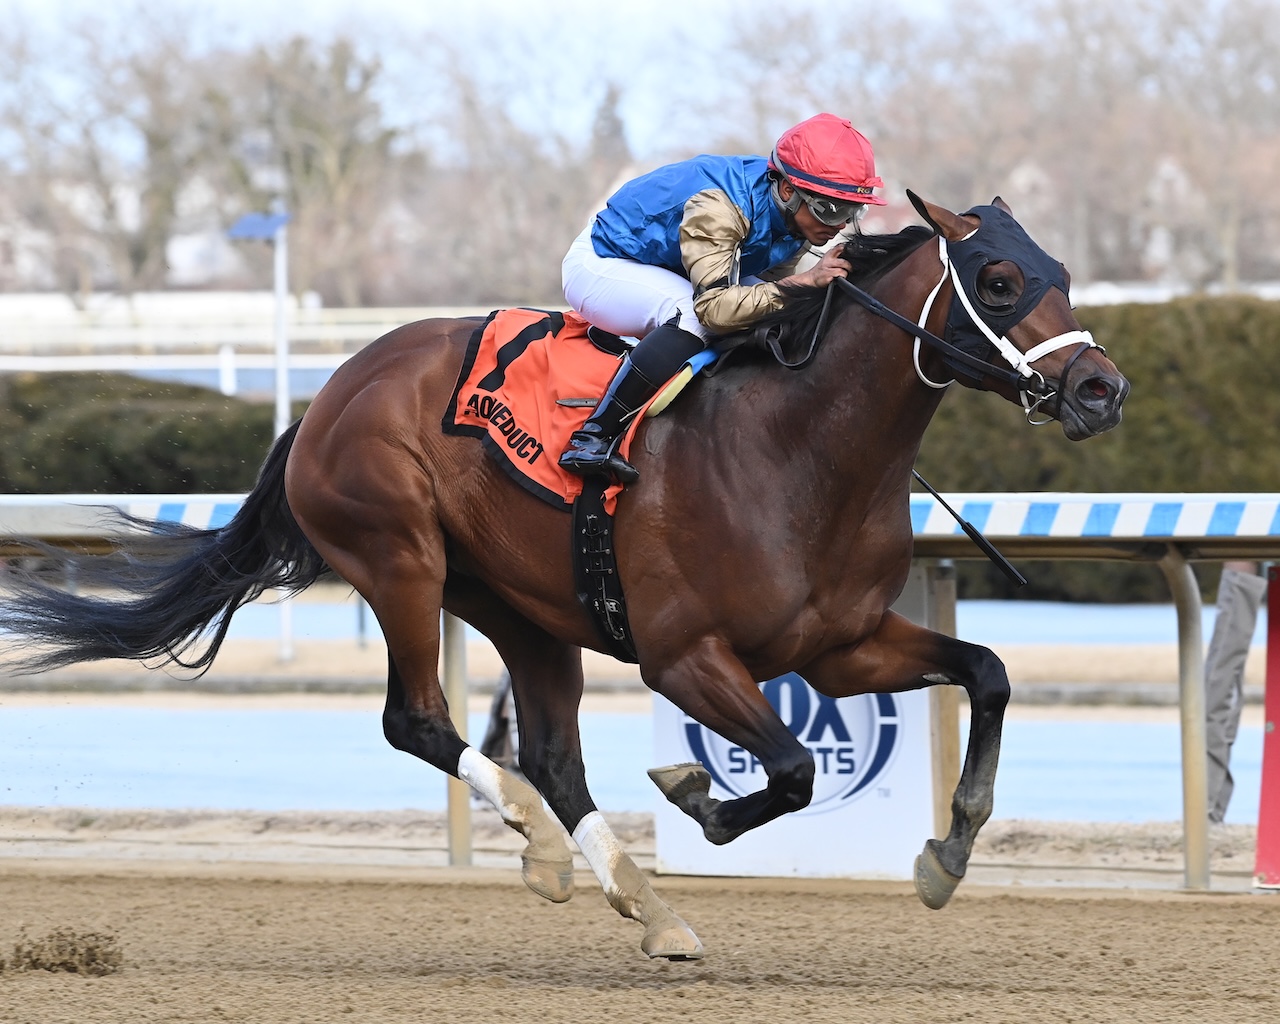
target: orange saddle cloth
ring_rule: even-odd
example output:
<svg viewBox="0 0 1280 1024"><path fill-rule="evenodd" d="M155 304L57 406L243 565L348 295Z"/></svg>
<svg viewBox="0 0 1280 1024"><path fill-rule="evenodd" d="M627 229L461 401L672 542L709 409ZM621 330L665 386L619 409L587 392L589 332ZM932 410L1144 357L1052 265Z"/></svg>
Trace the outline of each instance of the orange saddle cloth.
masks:
<svg viewBox="0 0 1280 1024"><path fill-rule="evenodd" d="M582 488L582 479L559 468L558 459L570 436L589 416L593 407L581 403L600 398L616 371L621 357L597 347L588 337L588 323L575 313L518 308L497 311L471 336L456 388L442 420L444 433L479 437L487 453L522 487L555 507L568 511ZM606 492L606 508L611 514L619 488L615 485ZM634 420L621 449L625 458L635 426Z"/></svg>

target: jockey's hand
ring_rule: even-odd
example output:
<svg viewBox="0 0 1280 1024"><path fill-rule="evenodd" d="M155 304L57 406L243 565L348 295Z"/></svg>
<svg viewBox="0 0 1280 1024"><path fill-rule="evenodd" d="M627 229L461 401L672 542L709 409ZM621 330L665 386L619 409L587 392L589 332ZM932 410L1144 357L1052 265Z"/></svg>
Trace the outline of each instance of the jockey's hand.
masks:
<svg viewBox="0 0 1280 1024"><path fill-rule="evenodd" d="M834 279L847 277L852 268L851 264L843 258L843 246L837 246L823 255L817 264L806 271L783 279L780 284L794 287L818 289L825 288Z"/></svg>

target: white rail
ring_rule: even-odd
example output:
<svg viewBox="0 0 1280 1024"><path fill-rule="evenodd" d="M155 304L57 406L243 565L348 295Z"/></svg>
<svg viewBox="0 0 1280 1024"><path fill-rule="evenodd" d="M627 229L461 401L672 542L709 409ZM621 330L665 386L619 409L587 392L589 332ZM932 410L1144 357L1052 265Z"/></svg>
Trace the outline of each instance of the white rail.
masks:
<svg viewBox="0 0 1280 1024"><path fill-rule="evenodd" d="M168 313L131 319L115 311L110 317L89 313L0 319L0 354L19 356L163 354L167 353L213 351L225 345L270 352L273 346L274 319L270 310L248 312L232 309L222 313L206 311L190 315ZM291 309L287 324L292 347L305 351L354 351L395 327L422 319L487 316L496 306L337 308L333 309Z"/></svg>

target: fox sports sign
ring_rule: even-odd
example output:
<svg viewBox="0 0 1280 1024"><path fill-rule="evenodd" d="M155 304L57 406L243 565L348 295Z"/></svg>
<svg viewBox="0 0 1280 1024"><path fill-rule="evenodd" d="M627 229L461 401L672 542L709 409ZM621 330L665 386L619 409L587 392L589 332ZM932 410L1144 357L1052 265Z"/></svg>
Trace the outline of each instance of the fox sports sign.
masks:
<svg viewBox="0 0 1280 1024"><path fill-rule="evenodd" d="M790 731L812 755L816 769L813 798L809 806L796 814L817 815L841 809L877 790L876 785L892 765L900 749L903 732L899 703L893 694L871 694L835 699L818 694L797 674L791 673L760 684L763 694ZM762 789L767 781L762 766L747 750L726 740L685 715L681 721L683 736L693 760L702 762L716 785L729 796L738 797Z"/></svg>

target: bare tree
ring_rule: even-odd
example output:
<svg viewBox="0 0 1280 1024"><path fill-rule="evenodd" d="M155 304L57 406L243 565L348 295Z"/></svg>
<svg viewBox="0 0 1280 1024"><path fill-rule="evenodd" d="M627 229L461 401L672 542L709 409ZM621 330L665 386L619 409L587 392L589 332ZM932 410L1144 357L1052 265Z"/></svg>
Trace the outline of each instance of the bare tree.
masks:
<svg viewBox="0 0 1280 1024"><path fill-rule="evenodd" d="M744 0L722 34L672 25L668 44L625 69L585 48L596 74L571 87L561 67L521 37L520 24L485 26L482 40L381 34L355 24L325 39L303 35L254 45L211 24L192 32L204 8L142 6L65 15L52 34L28 31L11 18L0 29L0 287L59 287L72 294L161 287L169 280L166 257L176 233L219 232L237 215L283 197L291 215L292 286L320 292L328 303L558 303L560 255L620 177L698 151L765 153L783 128L822 109L846 115L873 140L890 205L875 222L887 229L913 218L904 187L959 208L1004 194L1035 236L1067 261L1076 281L1146 277L1206 286L1280 275L1280 197L1273 186L1280 155L1280 0L1136 0L1120 5L1091 0L1028 0L1013 18L998 0L952 3L934 18L914 18L844 0L797 0L785 6ZM664 109L661 133L637 158L628 111ZM542 12L541 27L570 49L580 27ZM244 283L244 273L208 283ZM252 268L266 253L244 252Z"/></svg>
<svg viewBox="0 0 1280 1024"><path fill-rule="evenodd" d="M164 285L167 245L179 225L179 198L201 163L201 139L192 113L199 103L204 63L189 45L188 24L138 8L136 21L125 22L98 16L66 25L52 45L20 32L7 36L0 48L5 86L0 91L0 127L11 162L13 191L27 224L51 237L56 276L61 288L80 296L103 284L127 293Z"/></svg>
<svg viewBox="0 0 1280 1024"><path fill-rule="evenodd" d="M231 197L250 207L263 207L280 198L290 212L291 285L295 291L318 290L328 301L353 306L369 300L374 290L366 272L396 190L396 131L388 125L376 94L382 67L378 58L361 52L353 40L340 36L323 45L299 35L277 46L262 46L236 60L233 73L209 93L210 107L218 113L212 126L222 164L218 178Z"/></svg>
<svg viewBox="0 0 1280 1024"><path fill-rule="evenodd" d="M505 105L503 92L469 72L464 56L439 40L434 80L439 88L447 87L450 101L434 132L448 143L433 160L423 155L406 189L419 240L412 250L420 275L418 286L424 296L449 296L443 301L482 302L495 299L536 304L562 303L559 261L618 173L632 161L618 108L623 94L617 86L602 82L603 94L596 105L591 135L584 144L522 128Z"/></svg>
<svg viewBox="0 0 1280 1024"><path fill-rule="evenodd" d="M1275 195L1276 154L1280 149L1280 74L1277 70L1277 55L1280 51L1280 6L1272 0L1234 0L1226 5L1208 0L1172 0L1159 6L1160 16L1148 40L1157 66L1156 82L1166 102L1161 123L1163 147L1192 186L1194 205L1171 218L1183 246L1194 246L1197 239L1209 240L1204 278L1234 289L1242 277L1242 265L1252 262L1274 274L1280 263L1274 248L1280 204ZM1270 224L1272 244L1270 259L1250 261L1241 250L1247 224Z"/></svg>

